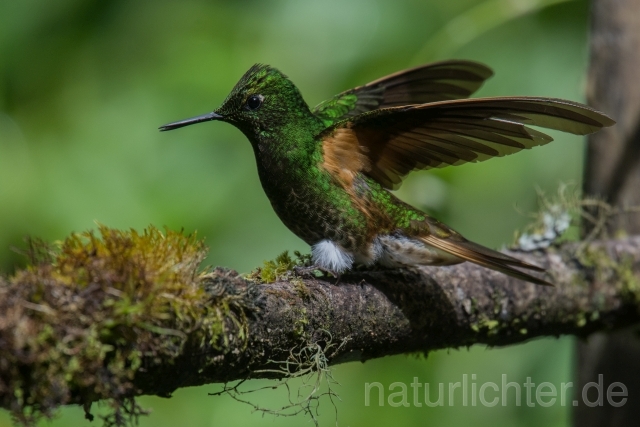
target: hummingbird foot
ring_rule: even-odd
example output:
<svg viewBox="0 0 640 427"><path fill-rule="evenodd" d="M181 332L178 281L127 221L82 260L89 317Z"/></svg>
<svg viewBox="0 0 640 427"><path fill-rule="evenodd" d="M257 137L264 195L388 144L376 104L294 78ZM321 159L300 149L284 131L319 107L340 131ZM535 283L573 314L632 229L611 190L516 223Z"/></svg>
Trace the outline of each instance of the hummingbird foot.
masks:
<svg viewBox="0 0 640 427"><path fill-rule="evenodd" d="M326 276L331 276L335 277L339 279L340 278L340 274L336 272L321 266L315 265L311 265L309 266L297 266L293 267L293 272L297 275L302 277L306 277L314 279L318 277L314 274L317 270L321 272Z"/></svg>

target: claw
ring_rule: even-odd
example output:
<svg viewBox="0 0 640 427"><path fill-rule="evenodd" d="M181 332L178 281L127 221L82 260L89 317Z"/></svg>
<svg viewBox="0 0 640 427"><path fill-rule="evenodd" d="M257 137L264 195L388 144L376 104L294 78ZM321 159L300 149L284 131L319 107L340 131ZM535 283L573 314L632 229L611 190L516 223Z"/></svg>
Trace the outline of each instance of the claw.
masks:
<svg viewBox="0 0 640 427"><path fill-rule="evenodd" d="M340 276L339 273L330 270L320 266L314 265L309 266L294 266L293 271L299 276L312 278L314 279L318 277L313 273L316 271L320 271L326 275L330 275L337 278L339 280Z"/></svg>

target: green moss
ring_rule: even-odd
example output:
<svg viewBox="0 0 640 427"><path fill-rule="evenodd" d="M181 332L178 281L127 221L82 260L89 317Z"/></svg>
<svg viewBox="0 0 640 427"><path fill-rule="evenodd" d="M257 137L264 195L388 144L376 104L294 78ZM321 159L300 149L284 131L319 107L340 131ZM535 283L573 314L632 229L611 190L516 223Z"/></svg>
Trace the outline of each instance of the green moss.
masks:
<svg viewBox="0 0 640 427"><path fill-rule="evenodd" d="M200 345L214 348L224 352L233 341L234 349L246 345L247 327L246 309L251 303L244 300L246 296L220 287L217 278L227 271L199 272L199 266L206 254L206 247L194 236L150 227L141 233L134 230L122 231L99 226L97 235L91 232L73 234L53 247L34 240L29 243L30 266L7 279L0 278L0 339L6 364L2 369L2 385L13 391L12 398L4 397L0 406L11 410L16 419L25 424L35 423L42 416L50 417L59 405L79 402L88 410L93 400L109 400L114 412L104 420L121 423L142 413L131 397L136 392L132 381L144 360L146 364L160 363L180 355L191 331L197 331Z"/></svg>
<svg viewBox="0 0 640 427"><path fill-rule="evenodd" d="M294 327L294 333L297 337L301 337L301 338L305 337L305 330L309 322L308 321L306 308L302 308L293 310L295 318L294 323L293 321Z"/></svg>
<svg viewBox="0 0 640 427"><path fill-rule="evenodd" d="M629 256L622 259L615 267L616 273L618 277L623 295L631 302L636 304L640 302L640 281L633 270L633 258Z"/></svg>
<svg viewBox="0 0 640 427"><path fill-rule="evenodd" d="M289 255L288 251L285 251L277 256L275 260L271 261L265 261L261 271L261 275L260 276L263 282L268 283L273 283L286 273L293 269L296 265L295 261Z"/></svg>
<svg viewBox="0 0 640 427"><path fill-rule="evenodd" d="M633 260L630 256L614 259L604 248L593 245L587 244L580 247L580 250L576 253L576 257L583 267L583 273L574 275L573 285L587 287L593 282L610 284L623 296L623 303L636 305L640 304L640 282L633 269ZM602 293L594 293L591 298L596 310L590 313L569 314L565 320L574 322L579 327L585 327L591 322L597 322L600 318L600 311L605 310L606 295Z"/></svg>
<svg viewBox="0 0 640 427"><path fill-rule="evenodd" d="M501 325L499 321L493 319L481 318L476 322L471 324L470 326L473 331L478 333L482 332L483 333L487 333L489 336L497 334L501 330Z"/></svg>
<svg viewBox="0 0 640 427"><path fill-rule="evenodd" d="M263 266L256 269L247 275L247 279L260 282L261 283L273 283L290 274L295 267L302 267L311 265L311 254L302 254L298 251L294 251L294 257L290 256L288 251L284 251L273 260L268 260L263 262Z"/></svg>
<svg viewBox="0 0 640 427"><path fill-rule="evenodd" d="M308 301L311 296L311 292L302 280L296 278L292 280L292 282L295 290L297 294L303 301Z"/></svg>
<svg viewBox="0 0 640 427"><path fill-rule="evenodd" d="M607 281L615 274L615 270L617 267L617 262L612 259L607 253L604 248L587 245L582 250L577 253L577 257L582 265L592 271L597 281Z"/></svg>
<svg viewBox="0 0 640 427"><path fill-rule="evenodd" d="M629 302L636 304L640 302L640 281L634 272L633 265L634 262L632 257L628 256L618 260L612 258L603 248L599 248L589 245L578 253L578 260L592 272L596 281L603 282L616 283L622 293ZM588 281L581 278L580 283L586 284Z"/></svg>

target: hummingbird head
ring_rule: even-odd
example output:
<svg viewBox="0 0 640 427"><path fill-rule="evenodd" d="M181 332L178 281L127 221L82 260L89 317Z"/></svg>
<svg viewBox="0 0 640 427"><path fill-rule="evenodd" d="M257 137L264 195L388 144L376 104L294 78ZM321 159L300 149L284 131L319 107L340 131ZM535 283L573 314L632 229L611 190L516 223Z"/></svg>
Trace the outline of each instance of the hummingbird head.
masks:
<svg viewBox="0 0 640 427"><path fill-rule="evenodd" d="M171 130L197 123L214 120L227 122L232 124L242 131L252 142L259 141L263 137L274 133L288 125L296 123L302 118L313 116L295 85L283 74L278 70L267 65L257 64L249 69L235 86L220 107L210 113L165 125L160 127L161 131Z"/></svg>

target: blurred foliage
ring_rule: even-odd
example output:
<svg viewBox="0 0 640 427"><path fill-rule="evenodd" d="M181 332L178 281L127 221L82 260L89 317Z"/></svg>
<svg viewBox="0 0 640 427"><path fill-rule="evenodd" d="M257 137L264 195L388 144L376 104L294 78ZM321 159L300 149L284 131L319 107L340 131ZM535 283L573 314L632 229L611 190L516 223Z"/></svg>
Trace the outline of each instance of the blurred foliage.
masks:
<svg viewBox="0 0 640 427"><path fill-rule="evenodd" d="M278 221L260 187L251 148L239 131L226 124L210 123L161 134L158 125L210 111L221 102L238 78L255 62L271 63L289 75L312 105L340 91L414 64L445 58L466 58L485 62L497 72L478 95L537 95L582 100L586 64L588 3L584 1L522 0L516 1L359 0L171 1L1 0L0 9L0 269L8 273L24 262L10 247L24 247L24 235L59 240L71 232L95 228L95 220L112 227L144 229L148 224L198 232L211 248L208 262L247 271L286 249L308 252L308 248ZM549 408L523 406L416 408L364 407L364 382L380 381L386 386L395 381L459 381L463 372L494 380L507 373L510 381L570 381L571 339L538 341L509 349L436 352L426 359L402 356L336 367L335 378L342 383L338 407L339 425L489 425L494 426L567 425L570 408L557 404ZM584 145L578 137L554 134L558 142L515 156L474 165L413 174L399 191L400 197L431 212L470 238L492 247L510 242L515 229L528 220L514 209L531 210L536 202L535 184L552 193L559 181L579 181ZM274 422L225 397L208 397L212 387L179 390L171 400L148 397L142 400L155 411L141 423L148 426L270 425ZM79 408L67 408L53 425L86 425ZM333 409L321 407L321 425L335 425ZM276 420L276 425L299 425L307 420L297 418ZM264 406L276 399L268 393L258 396ZM10 425L6 413L0 413L0 426Z"/></svg>

